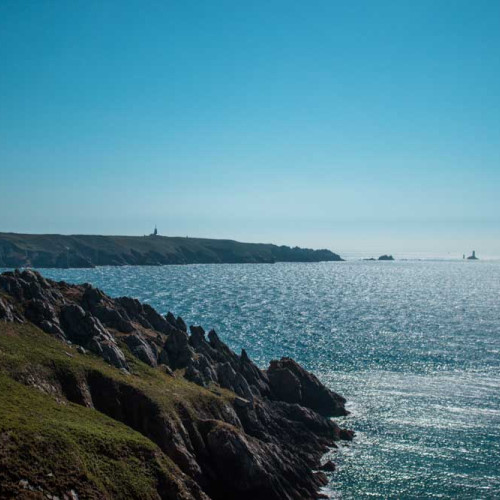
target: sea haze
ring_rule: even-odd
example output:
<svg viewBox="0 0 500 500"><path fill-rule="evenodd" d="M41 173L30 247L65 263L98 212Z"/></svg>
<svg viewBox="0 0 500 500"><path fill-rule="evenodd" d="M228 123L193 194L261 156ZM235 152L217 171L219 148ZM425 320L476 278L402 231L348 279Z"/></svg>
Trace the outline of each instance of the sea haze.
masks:
<svg viewBox="0 0 500 500"><path fill-rule="evenodd" d="M343 423L357 432L356 440L333 455L338 466L326 491L334 498L498 498L500 494L500 262L437 261L375 262L350 261L338 263L253 265L200 265L153 267L110 267L91 269L43 269L44 276L75 283L89 282L113 296L129 295L151 304L164 314L169 310L184 317L187 323L216 329L222 338L237 351L243 347L262 368L277 356L291 356L315 372L328 386L348 397L351 414Z"/></svg>

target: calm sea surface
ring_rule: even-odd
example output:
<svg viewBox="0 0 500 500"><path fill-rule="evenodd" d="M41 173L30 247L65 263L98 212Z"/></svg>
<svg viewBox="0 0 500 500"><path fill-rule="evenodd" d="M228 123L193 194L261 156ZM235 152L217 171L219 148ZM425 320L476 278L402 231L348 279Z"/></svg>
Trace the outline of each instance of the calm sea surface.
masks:
<svg viewBox="0 0 500 500"><path fill-rule="evenodd" d="M368 262L352 261L340 263L254 265L192 265L188 266L101 268L89 270L41 270L45 276L70 282L90 282L113 296L129 295L151 304L164 314L169 310L182 316L188 323L216 329L222 338L237 352L243 347L261 367L266 367L270 359L282 356L292 356L319 376L322 381L348 398L352 415L340 420L358 433L352 445L341 447L334 458L338 467L327 490L333 498L353 499L368 498L500 498L500 262L425 261Z"/></svg>

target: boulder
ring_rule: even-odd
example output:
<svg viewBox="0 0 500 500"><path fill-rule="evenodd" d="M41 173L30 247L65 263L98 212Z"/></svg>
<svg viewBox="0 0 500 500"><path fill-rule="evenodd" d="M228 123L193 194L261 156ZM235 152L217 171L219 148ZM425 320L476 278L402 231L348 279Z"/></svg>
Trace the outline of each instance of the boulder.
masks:
<svg viewBox="0 0 500 500"><path fill-rule="evenodd" d="M31 321L37 325L39 325L45 320L55 324L59 325L59 320L56 313L54 308L49 301L37 299L32 299L27 302L25 306L25 316Z"/></svg>
<svg viewBox="0 0 500 500"><path fill-rule="evenodd" d="M124 337L124 341L129 348L133 355L145 363L153 367L157 366L157 359L151 347L144 339L140 334L132 334Z"/></svg>
<svg viewBox="0 0 500 500"><path fill-rule="evenodd" d="M69 304L62 307L60 315L60 323L68 339L79 344L84 344L92 339L92 338L101 336L106 337L107 333L105 329L98 319L93 316L78 305L74 304Z"/></svg>
<svg viewBox="0 0 500 500"><path fill-rule="evenodd" d="M106 361L117 368L127 370L128 372L128 366L124 355L113 339L100 336L94 336L88 343L86 347L96 354L100 356Z"/></svg>
<svg viewBox="0 0 500 500"><path fill-rule="evenodd" d="M186 367L194 355L194 351L189 345L189 339L187 333L181 330L173 329L167 338L164 347L170 366L174 369Z"/></svg>
<svg viewBox="0 0 500 500"><path fill-rule="evenodd" d="M65 335L61 328L59 324L59 322L53 322L46 320L42 320L38 325L44 332L49 333L56 336L61 339L65 339Z"/></svg>
<svg viewBox="0 0 500 500"><path fill-rule="evenodd" d="M183 319L179 316L177 318L169 311L165 317L166 321L173 327L176 329L180 330L187 333L187 326Z"/></svg>
<svg viewBox="0 0 500 500"><path fill-rule="evenodd" d="M329 460L323 464L320 468L321 471L330 472L334 472L336 469L336 464L330 460Z"/></svg>
<svg viewBox="0 0 500 500"><path fill-rule="evenodd" d="M270 371L268 371L268 375L270 382L272 394L273 397L278 400L293 404L301 404L303 399L302 394L302 384L298 377L290 370L286 368L281 368L277 367Z"/></svg>
<svg viewBox="0 0 500 500"><path fill-rule="evenodd" d="M143 304L143 314L148 322L149 322L154 329L160 332L167 334L171 331L171 327L169 323L163 316L156 312L156 310L148 304Z"/></svg>
<svg viewBox="0 0 500 500"><path fill-rule="evenodd" d="M290 358L285 357L280 360L272 360L267 371L270 383L272 398L290 403L296 403L312 409L322 415L327 416L340 416L348 414L344 406L346 401L343 397L327 388L311 373L302 368L297 362Z"/></svg>
<svg viewBox="0 0 500 500"><path fill-rule="evenodd" d="M217 378L220 386L231 390L240 396L252 402L254 398L253 394L247 381L240 373L236 372L228 362L217 364Z"/></svg>

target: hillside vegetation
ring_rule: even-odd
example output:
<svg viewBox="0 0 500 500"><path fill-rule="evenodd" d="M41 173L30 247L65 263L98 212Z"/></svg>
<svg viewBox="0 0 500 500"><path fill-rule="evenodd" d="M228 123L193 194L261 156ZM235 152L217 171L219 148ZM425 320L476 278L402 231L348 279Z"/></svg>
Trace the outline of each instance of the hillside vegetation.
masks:
<svg viewBox="0 0 500 500"><path fill-rule="evenodd" d="M61 235L49 235L6 233L0 233L0 267L87 267L110 265L155 265L209 263L256 263L340 261L340 256L328 250L316 250L266 244L242 243L230 240L223 240L181 237L149 236L138 237L134 236Z"/></svg>

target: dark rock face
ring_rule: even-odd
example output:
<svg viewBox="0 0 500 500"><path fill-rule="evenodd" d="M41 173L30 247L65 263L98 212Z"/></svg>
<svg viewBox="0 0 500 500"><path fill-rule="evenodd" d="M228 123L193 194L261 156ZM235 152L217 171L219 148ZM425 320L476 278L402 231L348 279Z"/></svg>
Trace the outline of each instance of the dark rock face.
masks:
<svg viewBox="0 0 500 500"><path fill-rule="evenodd" d="M338 416L347 415L344 405L346 401L343 397L329 390L312 374L303 369L297 362L290 358L283 358L279 361L275 360L271 362L267 372L270 382L272 391L271 396L275 399L292 403L296 403L312 409L322 415L329 416Z"/></svg>
<svg viewBox="0 0 500 500"><path fill-rule="evenodd" d="M1 298L0 299L0 320L8 321L9 322L13 322L14 320L14 316L10 305Z"/></svg>
<svg viewBox="0 0 500 500"><path fill-rule="evenodd" d="M327 472L334 472L336 469L336 467L335 463L330 460L327 461L327 462L320 467L320 470Z"/></svg>
<svg viewBox="0 0 500 500"><path fill-rule="evenodd" d="M149 365L154 367L158 365L157 357L153 351L152 347L138 334L133 334L125 337L124 341L127 345L132 353L139 359L145 363Z"/></svg>
<svg viewBox="0 0 500 500"><path fill-rule="evenodd" d="M163 317L150 306L128 297L113 299L89 285L71 285L49 281L34 271L15 272L0 274L0 321L28 321L64 341L77 344L81 353L93 352L118 369L129 370L124 351L128 351L139 360L174 377L180 377L219 394L233 394L222 406L206 409L178 408L178 420L166 419L154 401L138 391L96 373L87 374L85 382L66 379L60 382L68 400L94 408L128 425L153 440L198 486L201 498L225 499L310 500L318 497L317 491L326 481L324 473L312 471L319 468L321 456L339 440L353 440L353 431L342 429L327 417L346 415L345 399L323 386L319 380L290 358L272 361L267 371L261 371L250 359L244 349L239 356L221 341L214 329L207 334L201 326L191 326L189 335L184 321L170 313ZM331 471L333 466L326 463L322 470Z"/></svg>
<svg viewBox="0 0 500 500"><path fill-rule="evenodd" d="M102 357L111 364L119 368L128 369L127 364L123 353L118 346L114 338L104 327L97 318L93 316L88 312L84 311L83 308L77 305L70 304L62 306L61 313L61 321L63 330L67 338L73 342L89 349Z"/></svg>

